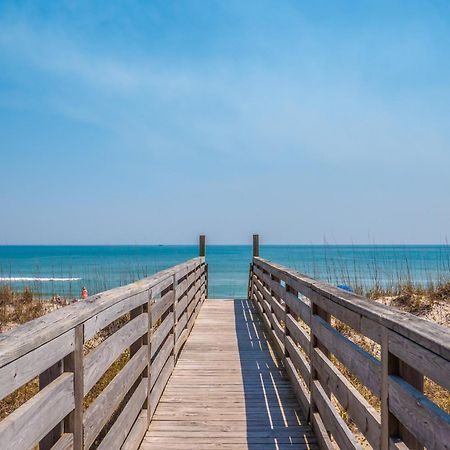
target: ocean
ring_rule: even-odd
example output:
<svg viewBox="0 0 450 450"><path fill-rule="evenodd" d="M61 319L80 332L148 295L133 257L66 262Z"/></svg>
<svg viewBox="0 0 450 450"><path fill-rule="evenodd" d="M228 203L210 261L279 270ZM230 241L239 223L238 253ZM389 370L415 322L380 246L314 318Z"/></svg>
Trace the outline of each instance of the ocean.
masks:
<svg viewBox="0 0 450 450"><path fill-rule="evenodd" d="M44 296L58 295L70 297L78 297L83 286L92 294L134 281L194 257L198 255L198 247L193 245L174 245L154 246L129 245L125 246L0 246L0 284L7 284L16 289L22 289L27 286ZM342 283L369 288L375 283L385 286L396 285L398 281L424 284L450 278L450 247L446 245L401 245L397 246L369 245L264 245L259 249L262 257L336 285ZM209 245L206 256L209 267L209 296L213 298L244 298L247 292L248 272L252 251L251 246L237 245Z"/></svg>

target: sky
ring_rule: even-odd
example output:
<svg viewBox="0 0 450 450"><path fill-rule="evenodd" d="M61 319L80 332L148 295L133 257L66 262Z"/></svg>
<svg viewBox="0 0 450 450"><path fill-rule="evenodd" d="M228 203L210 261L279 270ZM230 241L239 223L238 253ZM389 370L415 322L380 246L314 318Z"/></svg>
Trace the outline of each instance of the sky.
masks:
<svg viewBox="0 0 450 450"><path fill-rule="evenodd" d="M450 228L450 6L448 0L309 1L96 1L0 1L0 244L119 244L194 243L201 232L212 243L250 243L252 233L260 233L262 243L441 243L447 240Z"/></svg>

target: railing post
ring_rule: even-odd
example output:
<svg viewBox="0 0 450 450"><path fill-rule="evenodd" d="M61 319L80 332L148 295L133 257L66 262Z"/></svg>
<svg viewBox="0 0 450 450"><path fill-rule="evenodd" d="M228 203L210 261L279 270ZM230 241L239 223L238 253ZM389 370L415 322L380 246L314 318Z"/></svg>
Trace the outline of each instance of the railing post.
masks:
<svg viewBox="0 0 450 450"><path fill-rule="evenodd" d="M83 351L84 341L84 324L80 324L75 327L75 342L74 351L64 359L64 372L72 372L74 377L74 401L75 405L74 409L65 420L65 432L69 433L73 433L73 450L82 450L84 447L83 411L84 391L84 366L83 361L84 355Z"/></svg>
<svg viewBox="0 0 450 450"><path fill-rule="evenodd" d="M58 361L57 363L47 369L41 374L39 376L39 389L42 390L43 389L63 373L63 361ZM47 450L51 449L61 436L63 431L63 422L56 425L39 443L39 450Z"/></svg>
<svg viewBox="0 0 450 450"><path fill-rule="evenodd" d="M386 327L382 327L381 357L382 369L381 392L381 450L388 450L390 445L390 438L400 438L410 450L422 450L423 446L406 427L404 427L390 411L389 404L389 379L391 375L398 375L419 391L423 393L423 375L412 367L408 365L389 351L389 331Z"/></svg>
<svg viewBox="0 0 450 450"><path fill-rule="evenodd" d="M200 257L204 257L205 256L206 244L206 240L205 235L200 235L199 238L199 255Z"/></svg>
<svg viewBox="0 0 450 450"><path fill-rule="evenodd" d="M147 394L147 398L146 402L144 406L147 410L147 422L149 426L151 419L151 406L150 402L151 394L151 385L152 381L151 376L152 376L151 369L151 354L152 326L153 328L152 319L152 292L153 291L149 290L149 296L146 308L147 313L148 317L148 331L146 336L144 336L144 345L147 345L147 355L148 360L147 367L144 373L144 376L147 376L148 382Z"/></svg>
<svg viewBox="0 0 450 450"><path fill-rule="evenodd" d="M254 234L253 237L253 257L259 257L259 236L258 234Z"/></svg>
<svg viewBox="0 0 450 450"><path fill-rule="evenodd" d="M248 295L247 295L249 300L253 300L253 262L251 262L249 266L249 271L248 290Z"/></svg>
<svg viewBox="0 0 450 450"><path fill-rule="evenodd" d="M177 347L176 349L177 340L176 329L178 321L177 316L177 288L176 290L177 284L177 274L173 274L173 297L174 295L173 302L173 328L174 348L174 352L173 350L174 358L174 364L176 364L177 358Z"/></svg>

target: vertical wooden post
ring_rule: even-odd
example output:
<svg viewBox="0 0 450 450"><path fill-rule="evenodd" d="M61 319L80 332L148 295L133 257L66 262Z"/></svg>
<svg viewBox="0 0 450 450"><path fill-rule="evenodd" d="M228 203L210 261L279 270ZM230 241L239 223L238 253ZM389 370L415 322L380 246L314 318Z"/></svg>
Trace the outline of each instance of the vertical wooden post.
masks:
<svg viewBox="0 0 450 450"><path fill-rule="evenodd" d="M259 257L259 236L258 234L254 234L253 237L253 257Z"/></svg>
<svg viewBox="0 0 450 450"><path fill-rule="evenodd" d="M75 408L66 419L65 424L65 432L69 433L73 433L73 450L80 450L84 449L83 420L84 382L84 372L83 361L84 355L83 351L84 339L84 324L78 324L75 329L75 347L73 352L64 359L64 371L73 373L74 377L74 392Z"/></svg>
<svg viewBox="0 0 450 450"><path fill-rule="evenodd" d="M144 342L147 346L148 361L146 371L144 372L144 376L147 376L148 381L147 398L146 402L144 406L147 410L147 422L149 426L152 418L151 413L152 410L150 401L151 395L151 385L152 381L151 364L151 344L153 323L152 322L152 292L153 291L149 290L149 297L147 305L148 323L148 332L146 337L144 337Z"/></svg>
<svg viewBox="0 0 450 450"><path fill-rule="evenodd" d="M176 329L178 320L177 317L177 289L176 291L177 283L177 274L174 274L173 277L173 330L174 348L173 352L174 356L174 364L176 364L177 358L177 347L176 349L177 340Z"/></svg>
<svg viewBox="0 0 450 450"><path fill-rule="evenodd" d="M253 300L253 262L251 262L249 267L249 271L248 290L248 298L249 300Z"/></svg>
<svg viewBox="0 0 450 450"><path fill-rule="evenodd" d="M206 244L206 240L205 235L200 235L199 238L199 255L200 257L204 257L205 256Z"/></svg>
<svg viewBox="0 0 450 450"><path fill-rule="evenodd" d="M209 279L208 281L209 276L208 271L208 264L205 264L205 294L203 300L202 298L203 302L206 298L209 298L208 287L209 289L208 283Z"/></svg>
<svg viewBox="0 0 450 450"><path fill-rule="evenodd" d="M410 450L422 450L423 446L407 428L402 425L390 411L389 404L389 379L390 375L396 375L401 377L419 391L423 392L423 375L412 367L403 362L396 356L389 352L389 335L390 331L383 326L382 332L381 355L382 370L381 389L381 450L388 450L390 447L390 438L400 438Z"/></svg>
<svg viewBox="0 0 450 450"><path fill-rule="evenodd" d="M39 389L42 390L43 389L63 373L63 361L58 361L57 363L47 369L41 374L39 376ZM63 421L54 427L39 443L39 450L48 450L52 448L54 444L58 441L62 434L63 430Z"/></svg>

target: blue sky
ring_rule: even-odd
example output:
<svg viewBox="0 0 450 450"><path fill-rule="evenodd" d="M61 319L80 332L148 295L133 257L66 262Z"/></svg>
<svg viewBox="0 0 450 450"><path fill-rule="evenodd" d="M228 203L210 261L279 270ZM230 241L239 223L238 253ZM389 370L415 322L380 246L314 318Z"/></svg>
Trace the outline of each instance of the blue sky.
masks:
<svg viewBox="0 0 450 450"><path fill-rule="evenodd" d="M446 1L214 1L134 1L0 2L0 243L193 243L200 232L206 233L212 243L246 243L253 232L261 233L263 241L275 243L368 243L442 243L450 230L450 3Z"/></svg>

